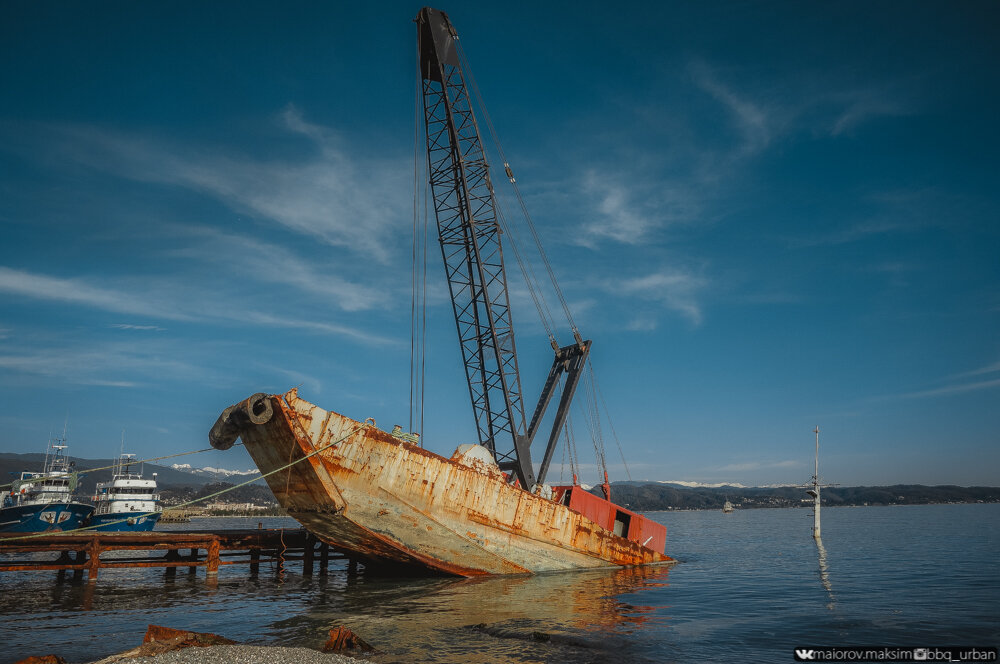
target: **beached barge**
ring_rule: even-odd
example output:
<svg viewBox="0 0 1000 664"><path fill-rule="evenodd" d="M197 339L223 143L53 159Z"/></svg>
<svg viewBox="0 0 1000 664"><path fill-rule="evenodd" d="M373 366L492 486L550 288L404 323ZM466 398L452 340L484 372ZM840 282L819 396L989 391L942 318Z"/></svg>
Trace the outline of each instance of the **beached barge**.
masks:
<svg viewBox="0 0 1000 664"><path fill-rule="evenodd" d="M465 74L457 32L444 12L425 6L415 18L430 202L433 206L478 438L477 444L461 445L449 459L419 447L416 434L386 431L304 401L294 389L282 395L256 394L224 410L208 435L212 446L226 450L240 437L283 508L321 540L340 550L372 562L417 566L438 572L466 576L525 573L672 562L665 554L666 527L610 502L610 489L603 452L598 455L604 472L603 497L592 495L580 485L552 486L545 481L556 448L568 424L571 402L582 379L596 413L596 381L589 359L592 343L579 333L540 245L538 249L572 332L573 343L560 345L551 326L546 325L554 358L534 410L528 411L522 389L502 246L501 220ZM543 420L552 426L539 463L532 459L532 444L540 440ZM512 186L516 181L507 162L503 168ZM556 403L551 422L545 418L549 403ZM526 278L536 304L540 295Z"/></svg>
<svg viewBox="0 0 1000 664"><path fill-rule="evenodd" d="M510 482L484 447L464 444L448 459L379 429L374 423L363 423L313 405L292 390L283 395L255 395L223 411L209 438L218 449L228 449L239 435L282 507L317 537L338 550L370 562L414 565L445 573L466 576L522 573L672 562L664 553L667 527L585 491L581 486L553 487L551 497L529 492Z"/></svg>

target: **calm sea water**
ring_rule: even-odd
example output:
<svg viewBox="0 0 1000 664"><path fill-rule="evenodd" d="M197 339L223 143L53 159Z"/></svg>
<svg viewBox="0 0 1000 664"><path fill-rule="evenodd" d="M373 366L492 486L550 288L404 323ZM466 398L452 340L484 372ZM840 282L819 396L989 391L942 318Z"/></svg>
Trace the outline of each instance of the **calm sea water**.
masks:
<svg viewBox="0 0 1000 664"><path fill-rule="evenodd" d="M811 535L811 511L799 509L651 513L668 527L668 552L682 562L670 568L564 573L480 580L374 578L335 566L328 577L302 578L294 562L281 580L262 569L259 579L249 579L245 568L223 568L215 585L180 571L171 581L160 571L102 570L97 584L55 584L55 573L0 573L0 662L12 662L27 655L57 653L71 662L91 661L138 645L149 623L216 633L250 644L322 647L330 626L347 625L379 650L373 662L619 662L792 661L794 645L1000 646L1000 504L824 509L823 557ZM172 525L173 529L256 527L258 520L214 520ZM265 527L296 526L292 520L264 520Z"/></svg>

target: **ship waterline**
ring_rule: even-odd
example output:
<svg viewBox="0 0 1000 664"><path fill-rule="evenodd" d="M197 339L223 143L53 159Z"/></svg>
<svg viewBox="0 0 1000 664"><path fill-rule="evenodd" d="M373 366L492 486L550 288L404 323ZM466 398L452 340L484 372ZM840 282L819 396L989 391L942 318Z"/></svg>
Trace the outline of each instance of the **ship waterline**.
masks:
<svg viewBox="0 0 1000 664"><path fill-rule="evenodd" d="M674 562L662 552L666 528L583 492L580 487L556 487L553 500L512 485L481 446L462 446L450 460L379 429L373 422L362 423L307 402L293 390L283 395L256 395L224 411L210 435L213 446L225 450L239 436L283 508L323 541L351 555L373 562L413 565L460 576L525 573ZM596 501L626 523L621 537L568 505L591 505Z"/></svg>

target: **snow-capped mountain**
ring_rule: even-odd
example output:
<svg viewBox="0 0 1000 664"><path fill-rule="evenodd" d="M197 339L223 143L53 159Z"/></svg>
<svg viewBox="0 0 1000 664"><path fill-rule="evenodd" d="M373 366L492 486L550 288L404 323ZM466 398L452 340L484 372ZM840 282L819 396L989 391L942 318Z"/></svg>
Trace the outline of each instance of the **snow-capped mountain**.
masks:
<svg viewBox="0 0 1000 664"><path fill-rule="evenodd" d="M745 485L735 482L713 483L705 483L693 481L669 480L648 481L651 484L655 483L687 488L733 488L737 489L762 488L797 488L805 485L801 483L797 484L780 483L776 484Z"/></svg>
<svg viewBox="0 0 1000 664"><path fill-rule="evenodd" d="M704 483L691 481L671 480L659 480L654 483L673 485L689 488L720 488L724 487L743 488L750 488L746 486L738 483L722 482L724 483Z"/></svg>
<svg viewBox="0 0 1000 664"><path fill-rule="evenodd" d="M196 468L188 464L171 464L171 468L177 470L201 476L216 478L222 477L229 478L248 478L251 476L261 474L257 468L243 471L239 470L233 470L211 467Z"/></svg>

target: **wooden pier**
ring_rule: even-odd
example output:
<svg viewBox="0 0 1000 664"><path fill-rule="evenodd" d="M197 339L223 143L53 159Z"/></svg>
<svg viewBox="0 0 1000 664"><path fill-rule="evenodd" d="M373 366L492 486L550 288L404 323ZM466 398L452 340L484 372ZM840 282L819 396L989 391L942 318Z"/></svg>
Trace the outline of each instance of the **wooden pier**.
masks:
<svg viewBox="0 0 1000 664"><path fill-rule="evenodd" d="M77 579L86 571L88 583L96 582L101 569L163 567L167 576L174 576L178 568L187 568L192 575L200 567L204 568L208 579L216 578L220 567L226 565L248 565L251 576L258 575L262 563L269 564L280 574L288 561L302 561L302 575L310 576L318 565L319 574L326 574L330 559L345 559L343 555L332 552L328 546L303 529L256 529L182 532L164 531L142 532L101 532L55 533L29 539L4 541L0 537L0 572L41 571L58 571L60 579L70 570ZM136 552L131 556L101 556L113 552ZM56 558L32 555L40 553L58 553Z"/></svg>

